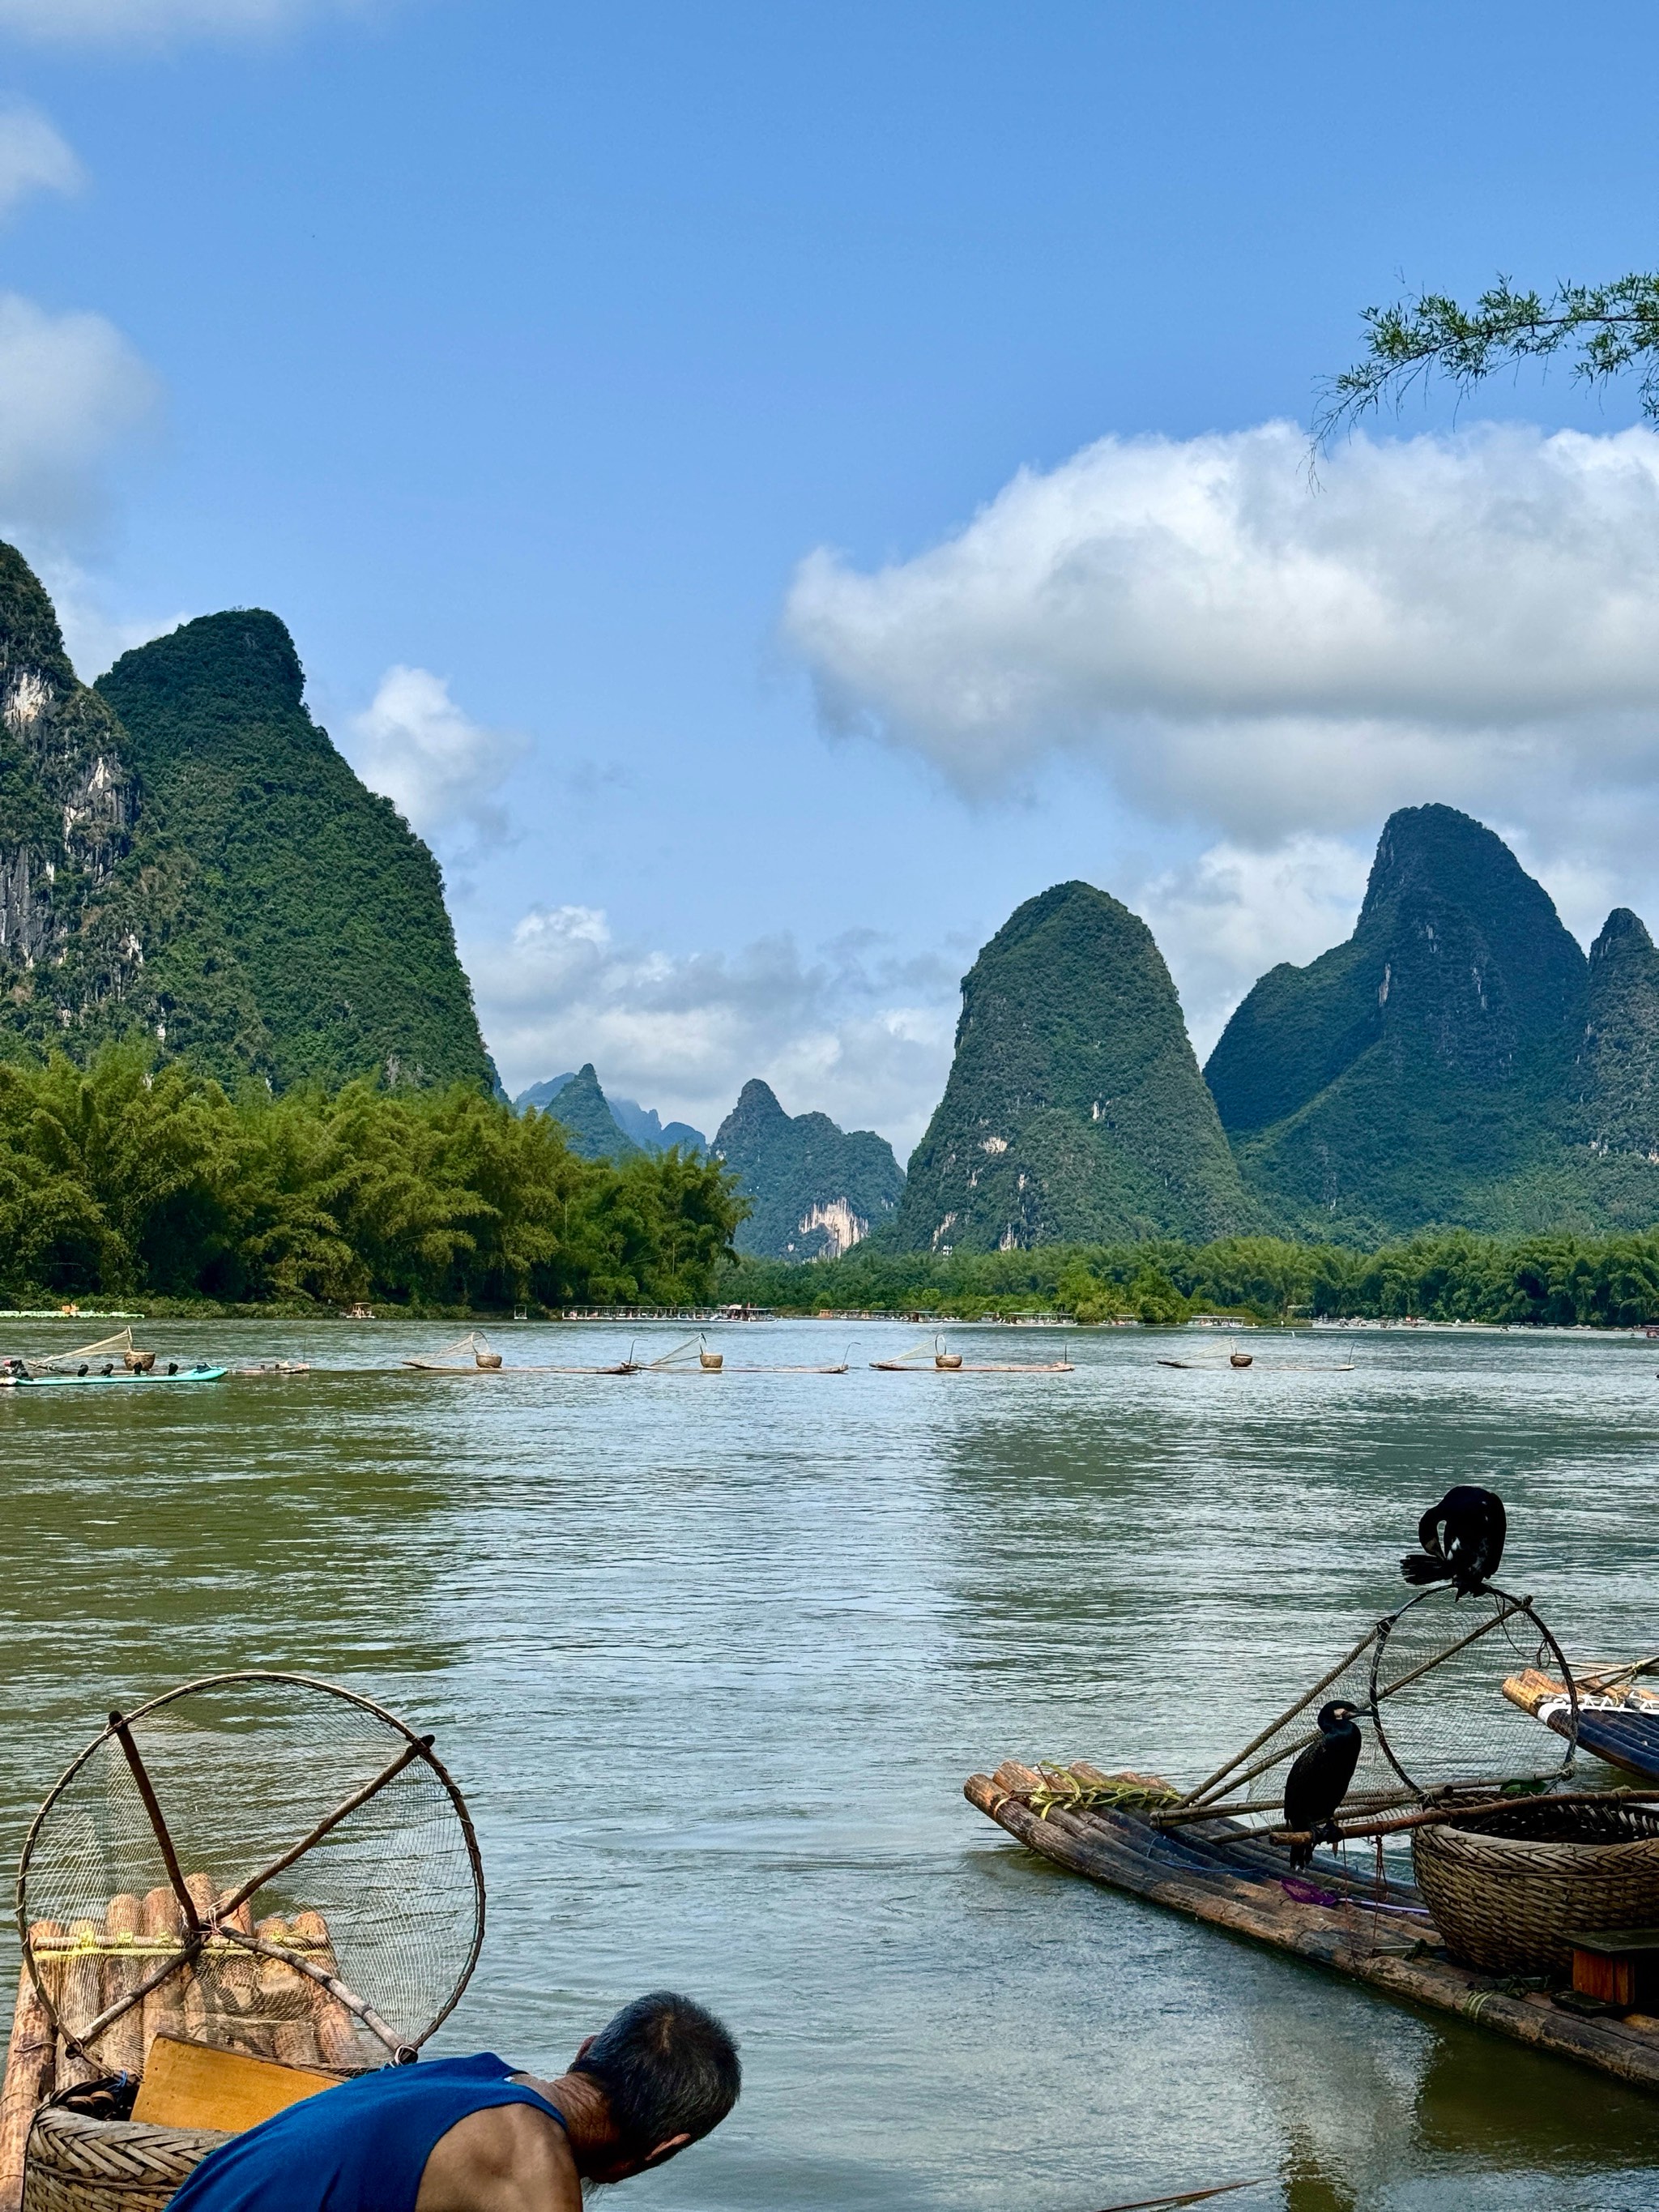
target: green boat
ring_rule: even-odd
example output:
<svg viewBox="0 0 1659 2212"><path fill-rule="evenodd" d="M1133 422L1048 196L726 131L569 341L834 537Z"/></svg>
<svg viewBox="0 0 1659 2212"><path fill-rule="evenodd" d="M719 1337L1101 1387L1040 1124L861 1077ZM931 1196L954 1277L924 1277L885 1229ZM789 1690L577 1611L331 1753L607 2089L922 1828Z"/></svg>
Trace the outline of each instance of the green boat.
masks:
<svg viewBox="0 0 1659 2212"><path fill-rule="evenodd" d="M155 1352L136 1352L130 1327L112 1336L66 1352L33 1359L14 1357L0 1359L0 1389L171 1383L201 1383L222 1380L228 1370L201 1361L186 1367L176 1360L160 1366Z"/></svg>
<svg viewBox="0 0 1659 2212"><path fill-rule="evenodd" d="M223 1379L228 1371L225 1366L200 1364L191 1368L147 1373L115 1370L106 1373L0 1373L0 1389L34 1389L53 1387L96 1387L206 1383Z"/></svg>

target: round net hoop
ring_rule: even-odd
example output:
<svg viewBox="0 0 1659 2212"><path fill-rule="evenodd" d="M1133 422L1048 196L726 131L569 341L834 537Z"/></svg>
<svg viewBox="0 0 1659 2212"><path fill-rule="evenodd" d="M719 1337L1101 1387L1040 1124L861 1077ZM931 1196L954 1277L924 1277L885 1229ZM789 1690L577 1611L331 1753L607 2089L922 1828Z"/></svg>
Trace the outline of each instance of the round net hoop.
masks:
<svg viewBox="0 0 1659 2212"><path fill-rule="evenodd" d="M48 2021L90 2075L119 2070L139 2073L155 2033L342 2073L413 2056L459 2002L483 1948L486 1897L477 1835L459 1790L426 1737L370 1698L316 1677L249 1669L204 1678L170 1689L110 1723L66 1767L32 1821L19 1863L15 1899L21 1954Z"/></svg>
<svg viewBox="0 0 1659 2212"><path fill-rule="evenodd" d="M1562 1649L1530 1601L1490 1585L1462 1598L1450 1583L1426 1586L1377 1625L1369 1667L1371 1720L1377 1747L1398 1778L1419 1799L1468 1788L1490 1788L1494 1778L1543 1784L1571 1773L1577 1753L1578 1701L1574 1679ZM1518 1664L1550 1671L1565 1686L1565 1706L1548 1730L1489 1693L1494 1648Z"/></svg>

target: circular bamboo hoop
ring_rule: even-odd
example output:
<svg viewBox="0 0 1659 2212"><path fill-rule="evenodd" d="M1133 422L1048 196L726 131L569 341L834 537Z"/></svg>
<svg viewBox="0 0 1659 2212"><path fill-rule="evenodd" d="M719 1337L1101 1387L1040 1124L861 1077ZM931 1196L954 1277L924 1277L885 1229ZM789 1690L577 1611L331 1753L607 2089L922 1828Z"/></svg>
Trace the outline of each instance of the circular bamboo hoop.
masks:
<svg viewBox="0 0 1659 2212"><path fill-rule="evenodd" d="M127 2121L102 2120L49 2106L37 2114L28 2139L21 2212L161 2212L202 2159L232 2136L223 2131L167 2128Z"/></svg>
<svg viewBox="0 0 1659 2212"><path fill-rule="evenodd" d="M1413 1854L1416 1881L1450 1953L1471 1965L1498 1973L1570 1972L1573 1934L1647 1928L1659 1923L1659 1808L1626 1804L1556 1806L1541 1797L1484 1816L1476 1823L1427 1826L1413 1831Z"/></svg>

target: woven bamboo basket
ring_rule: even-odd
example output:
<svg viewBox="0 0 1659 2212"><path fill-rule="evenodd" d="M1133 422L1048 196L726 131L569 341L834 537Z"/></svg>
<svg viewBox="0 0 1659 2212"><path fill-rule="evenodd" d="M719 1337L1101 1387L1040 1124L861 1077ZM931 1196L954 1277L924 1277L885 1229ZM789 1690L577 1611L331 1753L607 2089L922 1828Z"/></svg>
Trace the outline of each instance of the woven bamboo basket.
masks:
<svg viewBox="0 0 1659 2212"><path fill-rule="evenodd" d="M1571 1971L1571 1935L1659 1925L1659 1810L1627 1805L1555 1806L1547 1798L1528 1801L1468 1824L1428 1826L1413 1832L1413 1850L1416 1881L1449 1951L1468 1964L1498 1973L1564 1973Z"/></svg>
<svg viewBox="0 0 1659 2212"><path fill-rule="evenodd" d="M126 2121L97 2119L60 2108L43 2107L36 2116L29 2135L22 2198L23 2212L161 2212L195 2166L229 2136L221 2131L174 2129Z"/></svg>

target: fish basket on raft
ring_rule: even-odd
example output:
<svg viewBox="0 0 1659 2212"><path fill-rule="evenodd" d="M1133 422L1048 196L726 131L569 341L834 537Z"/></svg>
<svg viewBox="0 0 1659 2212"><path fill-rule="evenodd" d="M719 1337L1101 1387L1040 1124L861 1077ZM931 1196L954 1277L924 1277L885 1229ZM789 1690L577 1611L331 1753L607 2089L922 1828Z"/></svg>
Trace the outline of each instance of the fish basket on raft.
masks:
<svg viewBox="0 0 1659 2212"><path fill-rule="evenodd" d="M461 1996L482 1946L485 1897L477 1841L463 1798L425 1737L368 1700L331 1684L297 1675L240 1672L180 1686L110 1723L72 1762L35 1816L19 1865L16 1907L23 1960L0 2108L0 2212L160 2212L195 2164L229 2133L349 2075L413 2057Z"/></svg>
<svg viewBox="0 0 1659 2212"><path fill-rule="evenodd" d="M1462 1823L1425 1826L1412 1835L1416 1882L1450 1952L1472 1965L1496 1973L1559 1975L1571 1972L1574 1936L1650 1929L1659 1923L1659 1808L1613 1802L1573 1804L1541 1796Z"/></svg>

